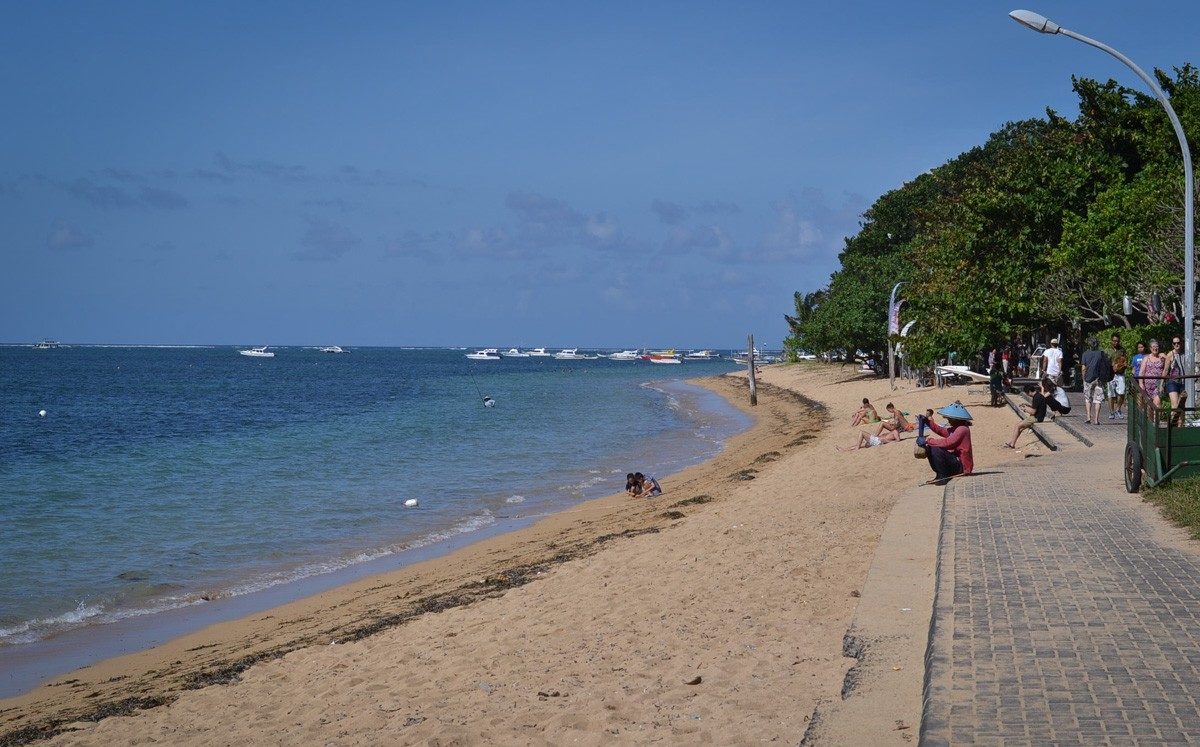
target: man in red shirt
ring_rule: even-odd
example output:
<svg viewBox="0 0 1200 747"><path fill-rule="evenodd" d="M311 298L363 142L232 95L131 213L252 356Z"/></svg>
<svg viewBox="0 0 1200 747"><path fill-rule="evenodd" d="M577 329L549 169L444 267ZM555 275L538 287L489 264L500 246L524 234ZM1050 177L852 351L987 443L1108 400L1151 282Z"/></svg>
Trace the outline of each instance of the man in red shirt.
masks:
<svg viewBox="0 0 1200 747"><path fill-rule="evenodd" d="M970 427L973 418L961 403L955 402L936 411L947 419L948 427L940 426L931 419L919 415L919 423L928 427L936 436L919 436L917 444L926 446L927 458L936 476L931 482L940 483L954 476L971 474L973 470L973 455L971 442Z"/></svg>

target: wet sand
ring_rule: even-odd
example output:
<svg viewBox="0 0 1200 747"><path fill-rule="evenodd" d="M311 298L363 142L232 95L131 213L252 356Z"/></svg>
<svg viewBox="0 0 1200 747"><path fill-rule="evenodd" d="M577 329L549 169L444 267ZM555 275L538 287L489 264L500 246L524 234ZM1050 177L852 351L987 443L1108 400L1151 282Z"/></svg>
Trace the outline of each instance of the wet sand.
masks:
<svg viewBox="0 0 1200 747"><path fill-rule="evenodd" d="M24 696L0 702L0 744L56 735L63 744L165 743L534 743L637 741L743 743L777 739L799 741L815 703L838 692L847 666L840 645L884 522L899 490L928 477L928 468L911 457L911 443L841 454L832 447L855 440L845 416L862 396L885 397L887 381L859 380L849 367L809 365L767 367L752 429L730 440L722 454L663 481L666 494L651 501L614 496L585 503L515 532L490 538L447 555L188 635L147 651L105 661L51 681ZM925 390L894 395L905 410L945 404L947 393ZM699 382L745 406L745 379L728 376ZM831 424L821 407L797 393L825 403L838 418Z"/></svg>

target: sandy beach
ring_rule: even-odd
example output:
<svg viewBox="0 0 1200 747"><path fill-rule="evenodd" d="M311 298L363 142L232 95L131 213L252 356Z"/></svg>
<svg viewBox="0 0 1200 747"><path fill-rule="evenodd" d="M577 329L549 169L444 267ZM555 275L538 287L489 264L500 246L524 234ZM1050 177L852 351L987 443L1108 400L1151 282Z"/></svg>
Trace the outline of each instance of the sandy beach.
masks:
<svg viewBox="0 0 1200 747"><path fill-rule="evenodd" d="M733 439L719 456L664 480L665 495L648 502L617 495L579 505L517 532L490 538L447 555L235 621L218 624L150 650L106 661L58 678L20 697L0 702L0 745L51 737L55 744L422 743L599 744L609 742L697 742L727 744L801 740L815 705L838 695L849 661L840 645L885 522L899 493L931 476L926 463L913 459L911 442L843 454L835 449L857 441L848 415L865 395L881 410L889 399L913 414L960 397L977 418L973 431L977 471L1006 457L999 447L1015 419L1005 410L991 410L964 389L890 391L886 380L857 376L852 367L812 365L766 367L757 408L747 408L745 378L727 376L701 382L754 414L755 426Z"/></svg>

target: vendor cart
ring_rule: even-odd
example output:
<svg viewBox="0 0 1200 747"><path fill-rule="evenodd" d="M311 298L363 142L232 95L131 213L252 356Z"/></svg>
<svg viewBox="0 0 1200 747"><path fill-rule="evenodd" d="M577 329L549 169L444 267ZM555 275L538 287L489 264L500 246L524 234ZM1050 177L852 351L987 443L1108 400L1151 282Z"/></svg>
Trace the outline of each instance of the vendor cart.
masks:
<svg viewBox="0 0 1200 747"><path fill-rule="evenodd" d="M1171 479L1182 479L1200 476L1200 427L1188 427L1188 421L1194 421L1200 408L1184 407L1172 410L1165 389L1161 392L1162 407L1155 408L1153 402L1142 390L1138 376L1131 380L1130 392L1127 401L1127 439L1124 462L1125 485L1129 492L1137 492L1143 484L1153 487ZM1195 375L1183 378L1200 378Z"/></svg>

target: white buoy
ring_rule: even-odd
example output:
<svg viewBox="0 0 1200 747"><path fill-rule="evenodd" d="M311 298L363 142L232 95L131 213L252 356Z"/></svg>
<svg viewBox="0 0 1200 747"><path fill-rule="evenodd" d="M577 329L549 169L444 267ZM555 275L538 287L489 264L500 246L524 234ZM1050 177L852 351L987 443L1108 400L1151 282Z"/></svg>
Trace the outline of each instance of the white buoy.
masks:
<svg viewBox="0 0 1200 747"><path fill-rule="evenodd" d="M419 507L419 502L416 498L411 498L404 501L403 505L408 508Z"/></svg>
<svg viewBox="0 0 1200 747"><path fill-rule="evenodd" d="M47 414L47 410L43 409L38 412L39 417L45 417Z"/></svg>
<svg viewBox="0 0 1200 747"><path fill-rule="evenodd" d="M484 406L490 408L495 406L495 400L489 396L485 396L483 399Z"/></svg>

